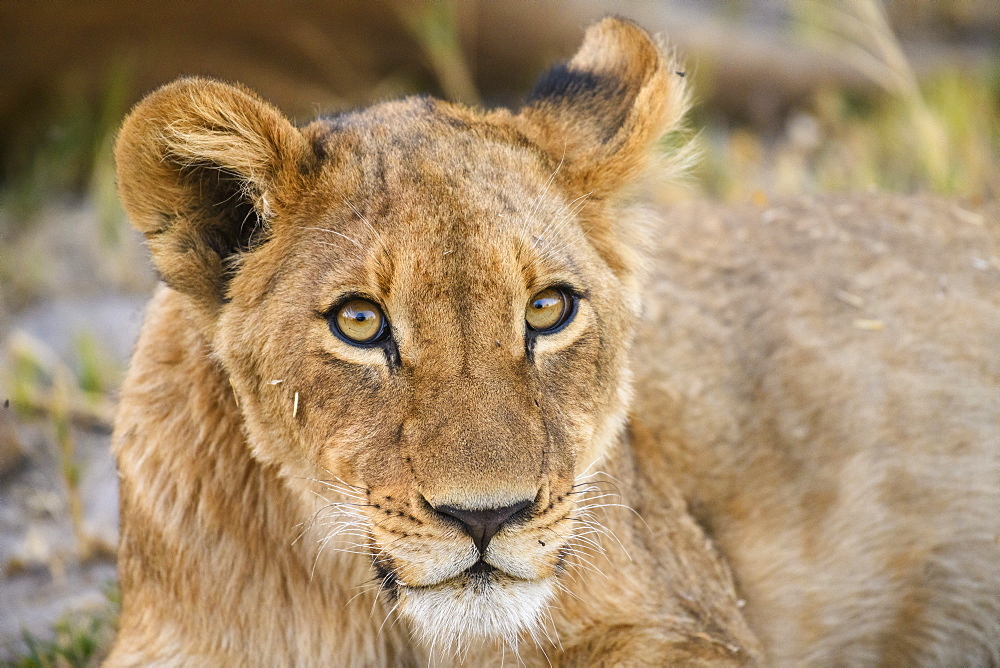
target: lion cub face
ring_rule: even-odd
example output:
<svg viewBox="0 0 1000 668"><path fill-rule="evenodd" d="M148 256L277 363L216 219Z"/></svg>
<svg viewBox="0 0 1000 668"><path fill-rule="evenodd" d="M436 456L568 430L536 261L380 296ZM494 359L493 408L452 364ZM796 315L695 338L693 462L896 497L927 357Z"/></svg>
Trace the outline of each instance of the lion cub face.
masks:
<svg viewBox="0 0 1000 668"><path fill-rule="evenodd" d="M418 621L439 615L493 636L539 612L564 561L575 525L573 488L576 476L606 449L623 415L619 396L627 393L621 344L635 320L629 288L592 247L577 219L581 201L546 185L560 165L548 155L520 146L488 126L476 133L470 117L445 105L412 100L387 105L336 122L315 124L306 131L327 155L349 154L353 159L328 159L264 247L245 260L220 319L219 352L238 389L258 456L282 464L294 453L310 465L300 476L331 480L323 496L361 504L350 526L362 532L387 590L398 597L401 609Z"/></svg>
<svg viewBox="0 0 1000 668"><path fill-rule="evenodd" d="M210 81L187 80L168 86L141 103L126 123L117 147L122 196L134 224L146 233L154 260L168 285L190 296L192 310L238 397L252 454L282 471L322 540L369 557L385 592L428 640L450 642L531 633L588 528L579 499L584 478L615 443L629 393L627 350L638 308L630 215L619 192L641 172L649 146L677 120L684 96L655 43L633 25L608 20L592 28L575 59L550 71L522 111L483 113L423 98L400 101L294 128L276 111L247 92Z"/></svg>

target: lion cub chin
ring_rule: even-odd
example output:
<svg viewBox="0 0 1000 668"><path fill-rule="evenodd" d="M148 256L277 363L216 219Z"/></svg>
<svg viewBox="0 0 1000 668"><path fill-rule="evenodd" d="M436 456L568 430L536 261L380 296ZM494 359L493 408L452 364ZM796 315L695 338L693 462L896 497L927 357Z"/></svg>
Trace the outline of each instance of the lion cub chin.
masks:
<svg viewBox="0 0 1000 668"><path fill-rule="evenodd" d="M552 578L535 581L526 581L504 575L494 576L470 574L430 587L413 587L401 586L398 591L399 610L416 630L422 644L429 648L432 654L437 650L446 655L464 655L470 647L495 644L498 640L516 650L520 639L524 638L531 642L540 643L546 632L543 623L547 607L555 593L555 584Z"/></svg>

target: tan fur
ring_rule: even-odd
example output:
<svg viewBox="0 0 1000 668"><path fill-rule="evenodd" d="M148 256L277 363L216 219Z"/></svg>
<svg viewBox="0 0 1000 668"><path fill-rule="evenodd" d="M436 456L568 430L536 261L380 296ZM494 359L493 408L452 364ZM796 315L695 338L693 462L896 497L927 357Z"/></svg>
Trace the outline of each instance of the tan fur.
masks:
<svg viewBox="0 0 1000 668"><path fill-rule="evenodd" d="M635 456L679 483L694 512L728 556L747 604L745 612L775 664L994 665L1000 662L1000 272L1000 212L994 203L976 226L958 205L930 198L869 197L806 199L766 209L689 207L670 213L657 244L659 261L646 297L651 310L636 345L645 363L637 366L633 427Z"/></svg>
<svg viewBox="0 0 1000 668"><path fill-rule="evenodd" d="M772 225L787 243L758 232L759 214L716 219L701 210L673 214L650 252L641 243L646 215L631 202L635 183L659 172L648 160L655 141L677 124L686 103L682 79L650 36L629 23L608 18L590 29L578 54L543 80L523 110L482 112L427 99L404 99L297 128L249 91L202 79L181 80L151 94L127 118L116 147L121 197L134 225L145 233L164 286L153 299L122 395L114 442L122 479L121 630L109 664L377 665L466 662L584 665L751 663L761 658L729 571L702 527L709 527L731 562L770 661L996 658L997 528L989 507L998 500L996 364L986 352L929 329L898 330L948 374L937 387L901 354L874 371L860 364L892 351L872 342L894 331L827 330L824 296L809 288L826 238ZM385 308L395 343L383 349L353 347L332 334L326 315L347 294L363 294ZM528 512L500 530L482 558L499 570L482 581L463 572L479 558L470 538L433 507L490 508L531 499ZM523 309L533 294L556 283L581 293L577 315L565 329L527 344ZM867 243L865 216L842 228L828 205L811 204L786 214L789 221L819 219L830 244ZM984 344L996 333L996 291L950 306ZM887 237L882 259L901 282L926 270L913 257L896 260ZM880 316L905 315L910 303L887 294ZM819 284L857 290L830 265ZM646 296L643 256L656 260ZM906 367L909 375L898 385L887 370ZM921 516L942 523L918 532ZM942 245L950 227L931 228ZM947 388L968 380L957 399Z"/></svg>

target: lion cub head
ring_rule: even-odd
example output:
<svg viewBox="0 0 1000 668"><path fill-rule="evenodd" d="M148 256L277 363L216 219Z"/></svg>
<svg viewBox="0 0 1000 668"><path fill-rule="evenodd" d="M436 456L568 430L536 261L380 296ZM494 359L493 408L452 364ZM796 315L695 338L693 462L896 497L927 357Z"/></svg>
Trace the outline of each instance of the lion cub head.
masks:
<svg viewBox="0 0 1000 668"><path fill-rule="evenodd" d="M678 121L685 99L682 83L656 43L636 26L609 18L591 28L576 56L545 74L521 111L481 111L424 98L412 98L318 120L300 129L246 89L202 79L184 79L152 93L129 117L116 144L121 195L133 224L144 233L163 282L187 299L188 311L235 389L250 453L259 461L278 466L309 517L323 498L315 530L344 549L370 558L384 593L427 640L509 637L532 631L588 528L579 484L615 444L629 399L628 345L638 313L637 221L624 192L646 171L651 146Z"/></svg>

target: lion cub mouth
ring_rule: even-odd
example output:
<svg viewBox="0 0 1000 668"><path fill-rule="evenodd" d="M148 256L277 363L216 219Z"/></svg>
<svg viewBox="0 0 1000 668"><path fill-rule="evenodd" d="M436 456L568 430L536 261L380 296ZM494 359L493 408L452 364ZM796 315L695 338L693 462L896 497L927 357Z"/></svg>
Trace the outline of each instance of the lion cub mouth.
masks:
<svg viewBox="0 0 1000 668"><path fill-rule="evenodd" d="M555 591L552 577L530 580L511 575L483 561L479 561L455 576L432 585L414 586L397 583L397 609L407 619L426 644L449 653L482 642L490 642L501 639L513 647L526 637L534 637L538 632L545 610Z"/></svg>
<svg viewBox="0 0 1000 668"><path fill-rule="evenodd" d="M481 558L476 563L455 575L436 582L419 585L409 584L397 579L392 583L398 588L414 591L440 589L445 589L451 587L465 587L470 586L482 588L494 585L499 586L508 582L534 582L546 579L531 579L517 576L490 564Z"/></svg>
<svg viewBox="0 0 1000 668"><path fill-rule="evenodd" d="M487 576L499 570L481 559L463 572L472 576L482 575Z"/></svg>

